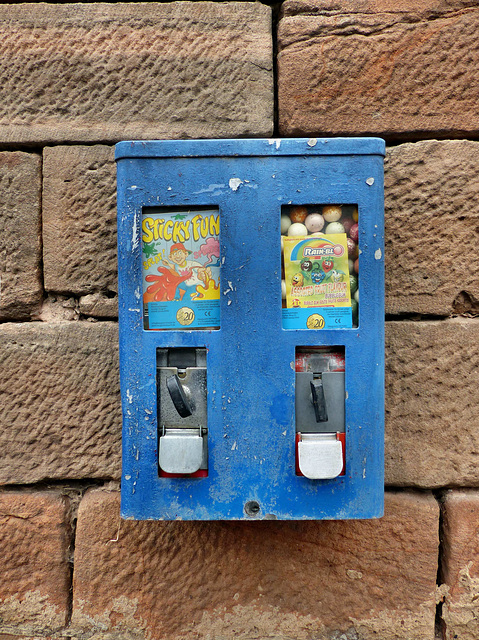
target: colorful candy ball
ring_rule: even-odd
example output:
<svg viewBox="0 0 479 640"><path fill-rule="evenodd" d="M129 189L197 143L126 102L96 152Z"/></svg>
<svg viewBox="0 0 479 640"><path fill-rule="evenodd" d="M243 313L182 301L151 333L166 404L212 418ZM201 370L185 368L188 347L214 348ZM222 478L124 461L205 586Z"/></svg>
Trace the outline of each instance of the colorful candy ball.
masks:
<svg viewBox="0 0 479 640"><path fill-rule="evenodd" d="M304 223L309 232L312 233L320 232L324 228L325 221L323 217L320 213L311 213L305 219Z"/></svg>
<svg viewBox="0 0 479 640"><path fill-rule="evenodd" d="M331 222L326 226L325 231L326 234L335 234L344 233L345 231L343 225L339 222Z"/></svg>
<svg viewBox="0 0 479 640"><path fill-rule="evenodd" d="M358 222L358 217L359 219L358 212L357 208L355 208L352 213L352 217L354 221L354 222Z"/></svg>
<svg viewBox="0 0 479 640"><path fill-rule="evenodd" d="M345 218L340 222L342 223L345 230L346 234L349 234L351 229L354 224L353 220L350 218Z"/></svg>
<svg viewBox="0 0 479 640"><path fill-rule="evenodd" d="M288 229L291 225L291 220L289 216L285 215L281 215L281 220L280 224L281 230L281 234L283 235L287 234Z"/></svg>
<svg viewBox="0 0 479 640"><path fill-rule="evenodd" d="M352 296L357 290L358 288L358 280L356 276L352 275L351 274L349 278L350 282L350 292Z"/></svg>
<svg viewBox="0 0 479 640"><path fill-rule="evenodd" d="M282 299L286 299L286 283L284 279L281 281Z"/></svg>
<svg viewBox="0 0 479 640"><path fill-rule="evenodd" d="M293 223L288 229L287 235L291 237L304 236L308 235L308 233L307 229L305 225L301 223Z"/></svg>
<svg viewBox="0 0 479 640"><path fill-rule="evenodd" d="M338 221L341 217L342 213L342 209L338 206L331 205L329 206L323 206L323 215L324 219L328 222L334 222Z"/></svg>
<svg viewBox="0 0 479 640"><path fill-rule="evenodd" d="M348 260L349 273L352 274L354 273L354 261L351 259Z"/></svg>
<svg viewBox="0 0 479 640"><path fill-rule="evenodd" d="M356 242L352 239L351 238L347 238L348 257L354 260L357 256L357 246Z"/></svg>
<svg viewBox="0 0 479 640"><path fill-rule="evenodd" d="M357 258L354 263L354 271L357 275L359 272L359 258Z"/></svg>
<svg viewBox="0 0 479 640"><path fill-rule="evenodd" d="M303 223L305 220L308 214L307 208L302 206L298 206L293 208L290 212L289 216L292 222L295 223Z"/></svg>
<svg viewBox="0 0 479 640"><path fill-rule="evenodd" d="M352 225L349 235L352 240L356 243L358 242L359 232L359 230L358 223L356 223Z"/></svg>

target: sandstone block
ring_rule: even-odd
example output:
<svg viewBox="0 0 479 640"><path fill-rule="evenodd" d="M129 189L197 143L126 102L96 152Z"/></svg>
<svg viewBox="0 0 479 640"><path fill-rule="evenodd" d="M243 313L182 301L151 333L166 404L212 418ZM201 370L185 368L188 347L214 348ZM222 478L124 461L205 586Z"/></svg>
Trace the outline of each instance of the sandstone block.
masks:
<svg viewBox="0 0 479 640"><path fill-rule="evenodd" d="M479 142L464 141L429 141L401 145L388 149L385 165L385 245L386 267L386 311L391 314L418 313L441 315L479 313L479 263L477 256L479 193Z"/></svg>
<svg viewBox="0 0 479 640"><path fill-rule="evenodd" d="M37 311L42 297L42 291L40 265L41 257L41 214L40 201L41 179L41 160L39 155L15 151L16 152L0 152L0 319L29 319L31 315Z"/></svg>
<svg viewBox="0 0 479 640"><path fill-rule="evenodd" d="M88 493L80 503L75 557L72 635L91 633L99 639L123 634L131 638L193 639L288 638L325 640L339 637L342 632L349 637L420 640L434 637L435 596L438 543L438 505L431 495L406 493L387 495L385 516L382 520L338 522L136 522L119 520L119 494L96 490Z"/></svg>
<svg viewBox="0 0 479 640"><path fill-rule="evenodd" d="M444 507L444 523L442 571L444 582L447 588L442 613L445 626L444 635L445 640L476 640L479 635L479 607L477 597L479 586L479 493L475 491L462 491L450 491L446 496Z"/></svg>
<svg viewBox="0 0 479 640"><path fill-rule="evenodd" d="M116 171L113 147L101 145L87 146L60 146L44 149L43 180L43 245L45 290L57 292L69 292L79 295L97 292L117 292L116 225Z"/></svg>
<svg viewBox="0 0 479 640"><path fill-rule="evenodd" d="M0 6L0 49L5 71L0 91L0 141L12 143L107 141L130 139L258 136L271 134L273 123L273 91L271 9L259 3L227 2L185 2L153 3L16 4Z"/></svg>
<svg viewBox="0 0 479 640"><path fill-rule="evenodd" d="M430 322L386 322L386 482L391 485L426 487L433 488L450 485L479 486L477 459L479 452L479 420L477 410L479 403L479 388L477 384L477 372L479 365L479 356L475 347L479 340L479 321L458 319Z"/></svg>
<svg viewBox="0 0 479 640"><path fill-rule="evenodd" d="M33 323L0 324L0 407L0 483L4 484L37 482L45 479L119 478L120 469L121 414L118 376L117 327L112 323L64 322L59 324Z"/></svg>
<svg viewBox="0 0 479 640"><path fill-rule="evenodd" d="M401 136L456 137L465 133L476 134L479 129L479 119L475 105L479 97L475 75L479 60L479 44L476 36L479 25L479 9L476 3L459 0L448 2L438 0L393 2L389 0L351 0L339 3L334 0L286 0L278 34L279 51L278 60L279 118L281 135L317 134L322 135L351 135L378 134L396 139Z"/></svg>
<svg viewBox="0 0 479 640"><path fill-rule="evenodd" d="M70 579L68 561L69 538L67 533L66 514L67 506L63 498L56 494L44 492L33 493L19 492L0 493L0 571L2 578L0 582L0 633L16 635L48 635L57 631L65 625L69 598Z"/></svg>

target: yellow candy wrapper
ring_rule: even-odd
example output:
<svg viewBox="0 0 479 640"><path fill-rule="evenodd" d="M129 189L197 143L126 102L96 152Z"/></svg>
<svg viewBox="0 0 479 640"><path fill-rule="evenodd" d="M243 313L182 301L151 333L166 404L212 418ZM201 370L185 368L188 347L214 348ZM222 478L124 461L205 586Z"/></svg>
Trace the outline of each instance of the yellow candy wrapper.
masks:
<svg viewBox="0 0 479 640"><path fill-rule="evenodd" d="M286 289L286 309L283 309L283 327L287 329L352 327L352 316L347 243L347 237L344 233L318 236L284 237L284 258ZM318 309L317 313L311 314L313 309Z"/></svg>

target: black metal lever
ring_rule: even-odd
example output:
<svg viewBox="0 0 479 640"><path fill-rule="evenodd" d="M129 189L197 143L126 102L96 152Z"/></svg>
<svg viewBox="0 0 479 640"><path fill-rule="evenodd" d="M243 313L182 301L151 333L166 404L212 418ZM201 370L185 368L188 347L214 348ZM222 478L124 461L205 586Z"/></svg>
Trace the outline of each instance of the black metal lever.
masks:
<svg viewBox="0 0 479 640"><path fill-rule="evenodd" d="M315 412L316 422L328 422L328 417L322 380L318 378L311 381L310 384L311 388L312 400Z"/></svg>
<svg viewBox="0 0 479 640"><path fill-rule="evenodd" d="M166 384L173 403L179 415L184 418L191 416L193 412L185 392L178 376L176 375L172 375L166 379Z"/></svg>

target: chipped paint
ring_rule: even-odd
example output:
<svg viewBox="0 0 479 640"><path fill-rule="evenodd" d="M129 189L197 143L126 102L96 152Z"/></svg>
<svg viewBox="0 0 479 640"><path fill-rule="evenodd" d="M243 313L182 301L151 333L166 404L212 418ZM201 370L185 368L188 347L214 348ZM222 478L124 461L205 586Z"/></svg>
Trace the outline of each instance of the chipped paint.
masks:
<svg viewBox="0 0 479 640"><path fill-rule="evenodd" d="M371 178L366 179L366 183L368 186L372 186L374 184L375 180L373 177L369 177Z"/></svg>
<svg viewBox="0 0 479 640"><path fill-rule="evenodd" d="M279 149L281 145L281 139L268 139L268 144L271 145L275 145L276 149Z"/></svg>
<svg viewBox="0 0 479 640"><path fill-rule="evenodd" d="M229 181L229 188L236 192L240 186L244 182L240 179L238 178L231 178Z"/></svg>
<svg viewBox="0 0 479 640"><path fill-rule="evenodd" d="M317 139L315 138L310 138L307 143L307 144L309 147L313 147L316 146L317 142Z"/></svg>
<svg viewBox="0 0 479 640"><path fill-rule="evenodd" d="M374 256L376 260L380 260L382 257L382 253L381 248L378 248L375 253Z"/></svg>
<svg viewBox="0 0 479 640"><path fill-rule="evenodd" d="M222 189L226 186L223 182L218 184L211 184L207 187L194 192L195 195L198 195L206 193L212 193Z"/></svg>
<svg viewBox="0 0 479 640"><path fill-rule="evenodd" d="M139 237L138 230L137 217L135 214L133 222L132 237L132 251L134 251L138 248L139 244Z"/></svg>

